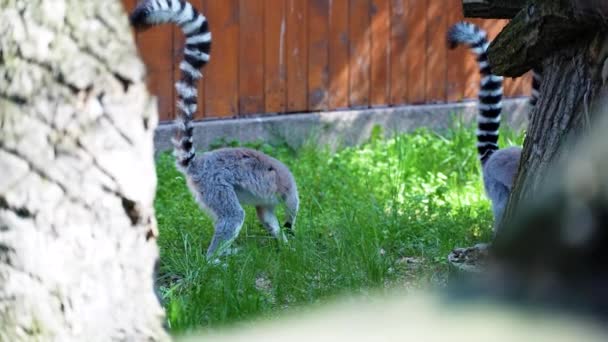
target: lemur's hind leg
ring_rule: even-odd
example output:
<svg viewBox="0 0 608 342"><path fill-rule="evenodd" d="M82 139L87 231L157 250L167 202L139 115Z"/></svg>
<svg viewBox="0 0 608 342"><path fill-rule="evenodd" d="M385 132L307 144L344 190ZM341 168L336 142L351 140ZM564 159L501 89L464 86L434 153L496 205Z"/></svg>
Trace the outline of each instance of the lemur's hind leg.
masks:
<svg viewBox="0 0 608 342"><path fill-rule="evenodd" d="M211 191L205 191L204 199L206 207L212 212L216 218L214 225L215 230L213 238L207 251L207 258L212 257L217 251L220 254L224 253L232 242L238 235L244 222L245 215L244 211L239 202L236 194L233 188L228 186L213 187Z"/></svg>
<svg viewBox="0 0 608 342"><path fill-rule="evenodd" d="M266 230L275 238L280 241L285 242L286 240L285 236L281 233L279 223L277 218L274 212L274 207L268 206L256 206L257 215L260 221Z"/></svg>

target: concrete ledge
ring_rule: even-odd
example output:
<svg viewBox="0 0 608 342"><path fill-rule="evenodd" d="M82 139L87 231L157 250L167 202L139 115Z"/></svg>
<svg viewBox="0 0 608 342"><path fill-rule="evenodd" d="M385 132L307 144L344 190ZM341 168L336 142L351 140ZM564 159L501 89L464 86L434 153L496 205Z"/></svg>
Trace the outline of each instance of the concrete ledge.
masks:
<svg viewBox="0 0 608 342"><path fill-rule="evenodd" d="M196 149L203 150L208 149L211 144L222 138L244 142L265 141L271 144L285 142L296 149L308 139L313 138L321 145L340 146L352 146L366 141L369 137L373 127L377 125L382 126L387 136L395 133L410 132L421 127L427 127L437 132L446 131L454 121L454 116L459 117L467 124L475 120L477 113L477 101L466 101L468 102L434 105L421 105L314 113L278 115L253 118L200 121L194 123L194 141ZM506 99L503 103L503 123L515 129L523 129L527 122L527 98ZM170 140L176 125L170 123L159 125L156 130L154 141L156 151L160 152L173 149Z"/></svg>

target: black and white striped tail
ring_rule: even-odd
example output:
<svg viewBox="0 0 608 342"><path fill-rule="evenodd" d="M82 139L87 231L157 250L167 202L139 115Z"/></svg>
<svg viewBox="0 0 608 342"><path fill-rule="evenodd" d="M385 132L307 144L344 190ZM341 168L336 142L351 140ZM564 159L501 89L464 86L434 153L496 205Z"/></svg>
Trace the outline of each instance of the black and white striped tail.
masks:
<svg viewBox="0 0 608 342"><path fill-rule="evenodd" d="M488 61L487 50L489 45L486 32L475 25L467 22L459 22L450 28L447 35L448 44L450 48L455 48L461 44L466 44L476 54L481 76L480 88L478 96L479 100L478 128L477 133L477 147L480 160L483 164L493 152L499 149L498 142L500 121L501 117L503 88L503 77L492 74L491 68Z"/></svg>
<svg viewBox="0 0 608 342"><path fill-rule="evenodd" d="M184 171L196 155L192 140L193 130L191 122L197 109L197 99L198 93L197 82L202 76L200 69L206 65L210 58L211 36L206 18L195 9L188 1L180 0L145 0L140 2L130 16L131 24L137 28L145 28L149 26L167 23L174 23L181 28L186 37L184 52L184 59L180 62L181 78L175 85L178 98L177 104L178 114L176 122L178 126L173 142L177 165Z"/></svg>
<svg viewBox="0 0 608 342"><path fill-rule="evenodd" d="M531 120L531 114L537 105L540 94L540 88L543 76L543 71L542 67L533 67L533 73L531 95L529 99L530 110L528 115L528 119Z"/></svg>

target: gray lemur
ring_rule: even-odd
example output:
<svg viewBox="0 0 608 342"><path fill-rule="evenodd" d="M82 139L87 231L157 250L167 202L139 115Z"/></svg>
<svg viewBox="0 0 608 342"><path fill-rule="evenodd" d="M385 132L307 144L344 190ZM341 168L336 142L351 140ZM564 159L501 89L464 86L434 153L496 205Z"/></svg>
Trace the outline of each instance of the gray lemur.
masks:
<svg viewBox="0 0 608 342"><path fill-rule="evenodd" d="M492 202L492 206L495 222L499 222L502 218L519 165L521 151L521 147L512 147L499 149L498 142L503 90L502 84L503 78L492 73L488 60L487 49L489 45L486 32L475 25L467 22L459 22L450 28L448 32L448 43L450 48L455 48L460 44L467 44L477 56L481 77L479 96L479 112L478 116L477 145L478 153L482 166L484 185L487 195ZM531 119L530 115L538 101L542 79L542 67L533 68L532 93L529 101L530 109L528 118Z"/></svg>
<svg viewBox="0 0 608 342"><path fill-rule="evenodd" d="M281 202L285 203L287 216L285 226L292 234L299 204L297 187L294 178L288 168L281 162L260 152L244 148L225 148L196 155L193 144L193 129L191 122L197 109L197 82L202 76L200 69L208 63L211 44L211 35L206 18L197 11L187 0L145 0L140 2L130 17L131 24L137 29L144 29L149 26L167 23L175 23L181 28L185 36L184 59L180 62L181 78L176 84L178 116L177 127L173 141L177 167L186 177L188 186L199 204L214 220L215 233L207 251L208 257L225 250L238 235L244 221L245 214L241 204L250 204L256 207L258 217L265 228L277 239L285 240L274 212L275 206Z"/></svg>
<svg viewBox="0 0 608 342"><path fill-rule="evenodd" d="M454 48L461 44L467 44L477 56L481 77L480 88L478 96L479 100L479 106L477 138L477 148L482 167L484 185L487 196L491 199L495 223L494 232L503 215L518 170L521 153L521 147L512 147L499 149L498 142L502 105L503 85L502 87L503 77L492 74L488 60L487 49L489 45L486 32L475 25L467 22L459 22L450 28L447 35L449 47Z"/></svg>
<svg viewBox="0 0 608 342"><path fill-rule="evenodd" d="M473 24L465 22L460 22L451 27L447 35L449 47L454 49L460 44L467 44L477 56L481 77L479 96L479 106L477 138L477 148L482 167L484 186L487 196L491 199L494 218L494 235L502 219L519 166L522 148L518 147L499 149L498 142L503 89L502 84L503 78L492 73L488 60L487 49L489 45L486 32ZM460 269L471 271L482 271L487 256L489 244L479 244L468 248L456 248L447 256L450 263ZM539 98L542 79L542 67L533 68L532 94L529 100L530 109L528 115L529 122Z"/></svg>

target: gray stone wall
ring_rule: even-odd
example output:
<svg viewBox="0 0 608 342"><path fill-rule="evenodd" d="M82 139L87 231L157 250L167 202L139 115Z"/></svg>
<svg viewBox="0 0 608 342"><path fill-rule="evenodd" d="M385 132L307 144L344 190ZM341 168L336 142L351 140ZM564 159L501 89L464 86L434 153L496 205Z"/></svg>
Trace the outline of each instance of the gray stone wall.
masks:
<svg viewBox="0 0 608 342"><path fill-rule="evenodd" d="M196 122L194 126L194 142L197 149L202 150L208 149L210 145L222 138L243 142L264 141L271 143L285 142L296 149L312 136L322 145L329 145L333 147L340 145L350 146L362 143L368 139L374 126L382 126L386 135L391 135L395 133L410 132L421 127L428 127L434 131L447 130L454 121L454 116L461 117L464 122L471 122L475 120L477 112L477 101L466 101L468 102L434 105L422 105L356 110L254 117L242 119L212 120ZM503 123L515 129L524 128L527 122L527 98L506 99L503 104ZM175 124L168 123L158 126L155 136L155 147L157 152L172 150L171 139Z"/></svg>

